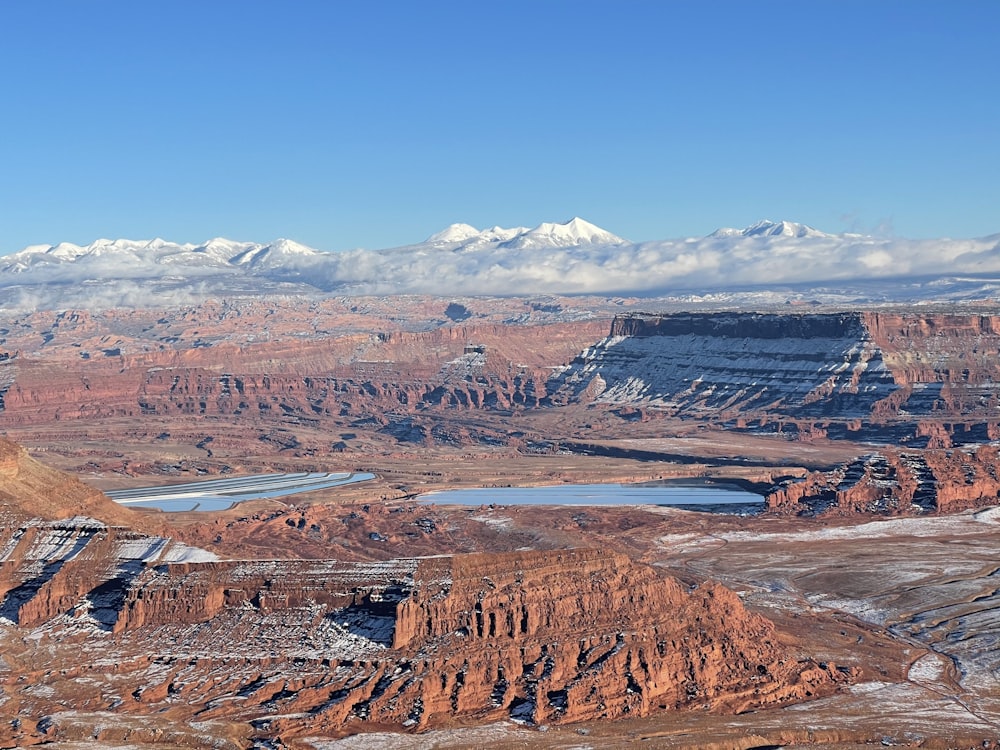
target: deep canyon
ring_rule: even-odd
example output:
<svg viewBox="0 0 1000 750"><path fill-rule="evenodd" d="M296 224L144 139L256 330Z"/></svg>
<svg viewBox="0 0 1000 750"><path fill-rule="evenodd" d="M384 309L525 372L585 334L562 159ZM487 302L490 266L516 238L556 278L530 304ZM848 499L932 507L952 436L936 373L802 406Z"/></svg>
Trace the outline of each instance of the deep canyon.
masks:
<svg viewBox="0 0 1000 750"><path fill-rule="evenodd" d="M71 311L8 314L0 331L0 427L12 442L2 445L2 574L4 746L94 740L110 745L322 747L324 739L393 730L400 744L432 737L443 746L495 745L615 747L645 737L664 747L847 746L890 740L927 747L990 746L1000 717L990 685L995 538L998 474L1000 318L985 306L844 310L790 308L748 312L644 312L637 298L371 298L208 302L176 310ZM696 480L737 484L766 496L766 512L748 518L650 507L449 507L417 501L429 489L593 481ZM372 482L202 514L138 512L113 504L99 490L274 470L373 472Z"/></svg>

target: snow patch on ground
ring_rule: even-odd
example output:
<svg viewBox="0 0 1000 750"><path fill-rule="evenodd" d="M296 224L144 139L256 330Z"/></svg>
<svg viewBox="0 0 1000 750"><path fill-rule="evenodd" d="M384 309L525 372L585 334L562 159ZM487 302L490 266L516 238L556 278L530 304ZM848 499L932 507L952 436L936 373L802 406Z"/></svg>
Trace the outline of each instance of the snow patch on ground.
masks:
<svg viewBox="0 0 1000 750"><path fill-rule="evenodd" d="M504 516L485 516L481 515L471 517L471 520L478 521L491 528L498 530L502 530L510 528L513 524L512 518Z"/></svg>
<svg viewBox="0 0 1000 750"><path fill-rule="evenodd" d="M833 599L821 594L819 595L807 595L806 598L809 603L814 606L833 609L850 613L859 619L876 625L885 625L892 614L890 610L878 607L868 600L862 599Z"/></svg>
<svg viewBox="0 0 1000 750"><path fill-rule="evenodd" d="M216 554L200 548L192 547L182 543L174 542L167 550L158 561L164 563L197 562L214 562L220 559Z"/></svg>
<svg viewBox="0 0 1000 750"><path fill-rule="evenodd" d="M997 506L976 512L973 517L978 521L982 523L996 524L1000 524L1000 506Z"/></svg>
<svg viewBox="0 0 1000 750"><path fill-rule="evenodd" d="M716 538L733 542L801 542L835 540L855 540L908 537L929 537L947 535L982 535L982 528L976 523L985 522L997 522L979 518L982 514L961 513L956 515L925 518L903 518L874 521L857 525L816 528L785 532L733 531L719 533Z"/></svg>
<svg viewBox="0 0 1000 750"><path fill-rule="evenodd" d="M316 750L425 750L504 747L514 746L519 737L537 738L537 731L521 728L511 723L503 722L479 727L442 730L433 731L418 735L409 735L397 733L364 733L342 739L334 740L319 738L305 738L301 741L311 746Z"/></svg>
<svg viewBox="0 0 1000 750"><path fill-rule="evenodd" d="M920 683L938 683L942 682L945 676L945 666L942 661L942 657L937 654L929 653L914 661L910 667L908 673L908 678L912 681Z"/></svg>

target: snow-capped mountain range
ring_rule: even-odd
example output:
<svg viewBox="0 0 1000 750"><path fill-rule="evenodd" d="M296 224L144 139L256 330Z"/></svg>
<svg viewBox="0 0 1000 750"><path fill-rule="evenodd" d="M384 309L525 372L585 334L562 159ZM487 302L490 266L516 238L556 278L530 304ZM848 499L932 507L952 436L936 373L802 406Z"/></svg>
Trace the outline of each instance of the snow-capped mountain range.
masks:
<svg viewBox="0 0 1000 750"><path fill-rule="evenodd" d="M709 237L776 237L817 238L821 237L828 238L836 236L824 233L803 224L785 221L774 222L767 220L762 220L744 229L724 228L719 229L709 235ZM860 235L843 235L847 236L862 236Z"/></svg>
<svg viewBox="0 0 1000 750"><path fill-rule="evenodd" d="M580 218L576 217L564 223L543 223L532 229L521 227L506 229L497 226L481 231L468 224L454 224L428 238L424 243L451 249L461 248L484 247L488 245L516 249L570 248L585 245L604 245L611 246L628 244L628 241Z"/></svg>
<svg viewBox="0 0 1000 750"><path fill-rule="evenodd" d="M469 224L454 224L418 243L390 249L323 252L283 238L267 244L217 238L201 244L180 244L167 241L98 240L84 247L68 243L34 246L0 258L0 306L93 306L148 304L157 296L245 295L276 292L303 294L378 294L411 293L446 295L609 294L705 296L762 290L834 290L837 295L867 300L997 296L1000 285L1000 234L978 239L907 240L878 238L857 234L829 234L798 223L762 221L743 229L722 228L704 237L634 243L577 217L563 223L543 223L535 227L477 229Z"/></svg>

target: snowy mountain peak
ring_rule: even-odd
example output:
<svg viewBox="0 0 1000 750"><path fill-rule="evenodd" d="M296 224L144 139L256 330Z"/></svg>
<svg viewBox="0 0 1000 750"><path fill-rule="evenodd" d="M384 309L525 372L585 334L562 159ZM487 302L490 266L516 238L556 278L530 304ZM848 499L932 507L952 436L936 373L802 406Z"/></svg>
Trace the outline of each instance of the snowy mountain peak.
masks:
<svg viewBox="0 0 1000 750"><path fill-rule="evenodd" d="M816 230L803 224L785 221L774 222L765 219L754 224L743 231L744 236L770 236L801 237L819 234Z"/></svg>
<svg viewBox="0 0 1000 750"><path fill-rule="evenodd" d="M469 224L456 223L426 239L426 244L441 244L458 243L465 247L477 247L492 243L502 243L504 247L518 248L569 247L586 244L599 245L615 245L624 244L628 241L578 217L574 218L564 223L555 223L545 222L532 229L524 227L516 227L508 229L497 226L481 231Z"/></svg>
<svg viewBox="0 0 1000 750"><path fill-rule="evenodd" d="M626 240L578 217L574 218L564 223L553 223L545 222L505 243L505 247L520 249L562 247L570 247L582 245L615 245L628 244Z"/></svg>
<svg viewBox="0 0 1000 750"><path fill-rule="evenodd" d="M267 245L252 243L232 243L230 251L222 257L229 265L244 266L254 268L275 268L296 258L307 258L319 255L319 251L292 240L281 238ZM220 243L221 248L226 246Z"/></svg>
<svg viewBox="0 0 1000 750"><path fill-rule="evenodd" d="M196 249L200 251L210 252L211 251L224 251L228 250L234 252L246 246L246 243L229 240L225 238L216 237L198 246Z"/></svg>
<svg viewBox="0 0 1000 750"><path fill-rule="evenodd" d="M594 244L617 244L626 242L625 240L577 216L562 224L550 223L542 223L528 234L544 234L557 238L589 243Z"/></svg>
<svg viewBox="0 0 1000 750"><path fill-rule="evenodd" d="M282 293L393 294L501 295L520 294L666 294L706 304L727 304L734 294L769 305L787 297L791 288L802 298L885 300L899 294L908 299L993 299L1000 285L1000 235L970 240L917 240L823 233L799 223L763 221L742 229L721 229L707 237L630 243L582 219L575 218L563 223L543 223L533 228L496 226L480 231L466 223L453 225L426 242L383 250L317 251L286 238L269 243L241 242L218 237L203 243L185 244L161 240L96 240L85 247L70 243L31 246L0 259L0 307L61 309L71 304L92 309L121 305L180 303L206 296Z"/></svg>
<svg viewBox="0 0 1000 750"><path fill-rule="evenodd" d="M0 272L20 272L73 265L100 267L100 273L105 274L117 266L124 277L155 274L157 268L170 267L172 274L181 268L196 269L198 274L209 272L226 272L233 266L241 266L252 269L262 266L269 268L318 255L319 251L288 239L280 239L268 245L217 238L198 244L180 244L159 238L150 240L98 239L84 247L69 243L54 245L36 245L8 256L0 266Z"/></svg>
<svg viewBox="0 0 1000 750"><path fill-rule="evenodd" d="M22 251L10 257L32 254L46 255L61 260L73 260L85 254L89 248L85 248L68 242L64 242L51 246L33 246L33 249Z"/></svg>
<svg viewBox="0 0 1000 750"><path fill-rule="evenodd" d="M443 230L430 236L426 241L429 243L438 243L461 242L474 238L480 235L480 231L471 225L463 223L456 223L450 225Z"/></svg>
<svg viewBox="0 0 1000 750"><path fill-rule="evenodd" d="M529 231L529 227L523 227L503 228L496 225L483 231L479 236L484 240L492 242L504 242L512 239Z"/></svg>
<svg viewBox="0 0 1000 750"><path fill-rule="evenodd" d="M717 230L708 236L713 238L736 237L792 237L796 238L817 237L828 237L832 236L804 224L786 221L775 222L765 219L743 229L723 228Z"/></svg>
<svg viewBox="0 0 1000 750"><path fill-rule="evenodd" d="M286 238L279 238L269 245L271 252L288 256L289 255L311 256L321 252L310 247Z"/></svg>

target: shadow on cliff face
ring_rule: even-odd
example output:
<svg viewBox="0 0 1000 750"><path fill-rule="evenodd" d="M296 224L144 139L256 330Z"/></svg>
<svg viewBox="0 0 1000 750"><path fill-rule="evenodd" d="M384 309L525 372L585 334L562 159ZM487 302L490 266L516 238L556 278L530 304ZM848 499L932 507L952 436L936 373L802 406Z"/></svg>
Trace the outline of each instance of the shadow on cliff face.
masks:
<svg viewBox="0 0 1000 750"><path fill-rule="evenodd" d="M44 565L40 574L29 579L6 592L0 606L0 618L6 619L15 624L20 624L22 607L33 599L45 585L50 583L66 564L85 548L95 534L91 531L87 530L81 533L70 548L62 557Z"/></svg>
<svg viewBox="0 0 1000 750"><path fill-rule="evenodd" d="M86 594L85 601L90 608L90 615L101 630L112 631L119 618L119 614L124 606L126 595L134 580L143 570L145 565L140 561L134 560L123 563L118 569L115 577L99 585Z"/></svg>
<svg viewBox="0 0 1000 750"><path fill-rule="evenodd" d="M396 623L395 610L395 601L386 608L382 608L367 606L363 604L355 605L333 611L326 616L334 626L350 635L380 644L387 647L392 646Z"/></svg>

